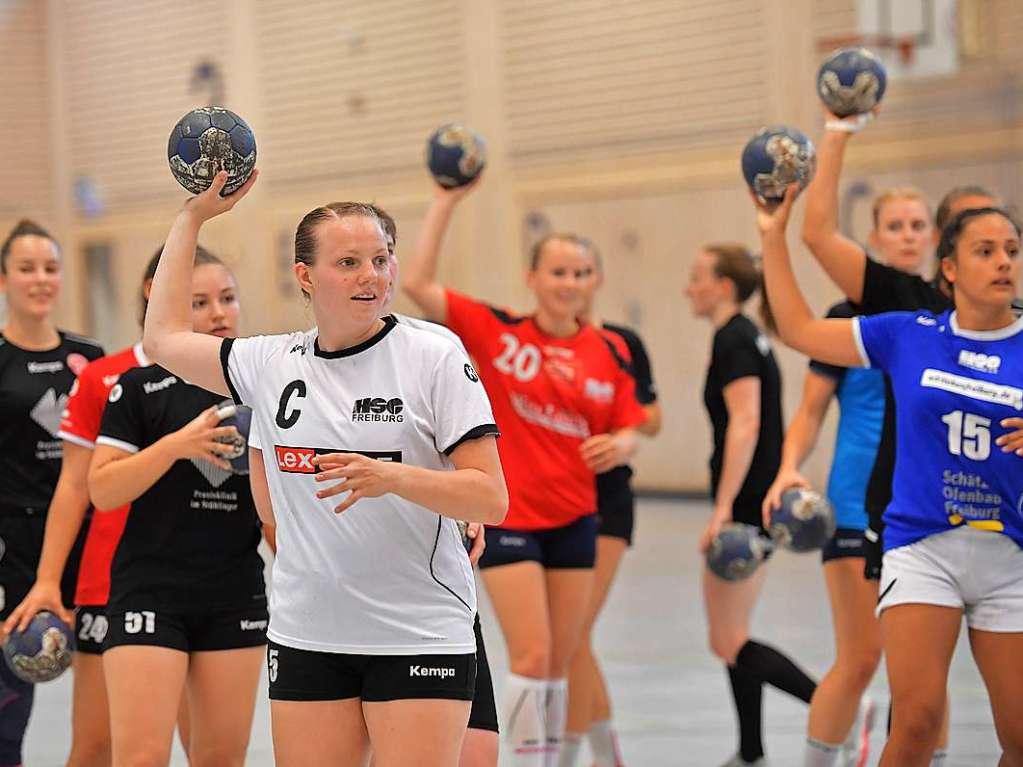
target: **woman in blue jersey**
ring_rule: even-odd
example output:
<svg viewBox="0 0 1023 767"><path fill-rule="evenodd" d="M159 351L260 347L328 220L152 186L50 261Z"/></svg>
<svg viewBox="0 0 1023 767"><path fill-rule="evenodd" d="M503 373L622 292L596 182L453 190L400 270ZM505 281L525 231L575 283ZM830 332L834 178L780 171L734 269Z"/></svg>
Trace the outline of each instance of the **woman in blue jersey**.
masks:
<svg viewBox="0 0 1023 767"><path fill-rule="evenodd" d="M877 367L891 378L896 404L897 460L892 499L885 513L886 530L879 613L893 699L892 730L880 767L922 767L930 762L943 719L948 670L964 614L968 624L973 654L987 688L1005 765L1023 764L1023 663L1023 498L1023 473L1015 455L999 444L1008 420L1023 411L1023 323L1012 310L1020 273L1020 229L1007 212L996 208L967 209L953 218L944 231L937 251L942 275L952 287L954 309L942 312L895 312L850 319L814 319L795 281L784 234L796 192L793 186L776 210L759 209L767 288L783 339L794 348L831 365Z"/></svg>
<svg viewBox="0 0 1023 767"><path fill-rule="evenodd" d="M884 375L878 370L849 369L813 360L805 376L802 399L785 437L779 472L764 502L765 524L786 488L810 485L798 469L813 448L832 397L839 401L840 419L827 492L836 512L837 530L823 551L824 574L833 617L836 651L835 663L816 688L810 708L806 763L812 767L830 767L838 763L865 764L875 706L868 699L861 710L860 727L854 728L861 699L877 668L881 653L880 629L874 613L878 592L877 581L863 578L864 532L868 524L866 505L867 489L880 442L885 409ZM918 271L931 250L932 234L928 204L922 193L910 187L890 189L877 197L872 205L873 227L868 242L885 263L909 274ZM845 300L832 307L827 316L850 318L862 313L857 305Z"/></svg>

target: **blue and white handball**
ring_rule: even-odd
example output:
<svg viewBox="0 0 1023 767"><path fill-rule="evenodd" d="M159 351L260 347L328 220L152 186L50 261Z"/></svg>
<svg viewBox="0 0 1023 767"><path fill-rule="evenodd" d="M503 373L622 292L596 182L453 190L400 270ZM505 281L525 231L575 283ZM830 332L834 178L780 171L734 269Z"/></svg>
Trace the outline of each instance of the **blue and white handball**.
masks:
<svg viewBox="0 0 1023 767"><path fill-rule="evenodd" d="M772 551L773 545L771 540L763 536L759 527L740 523L729 523L724 525L712 541L706 553L707 566L714 574L723 579L731 581L738 581L749 577L762 564Z"/></svg>
<svg viewBox="0 0 1023 767"><path fill-rule="evenodd" d="M235 405L230 399L218 404L218 414L223 413L219 426L225 427L234 426L238 432L238 437L218 438L218 441L231 445L232 451L222 457L231 465L233 473L241 475L249 475L249 459L248 440L251 428L252 409L245 405Z"/></svg>
<svg viewBox="0 0 1023 767"><path fill-rule="evenodd" d="M796 129L783 126L762 129L749 140L742 153L741 166L746 182L758 197L765 202L776 202L782 200L789 185L797 183L801 191L811 182L816 168L816 157L814 145L804 134Z"/></svg>
<svg viewBox="0 0 1023 767"><path fill-rule="evenodd" d="M53 613L42 611L33 618L24 632L16 630L9 635L3 646L3 652L6 663L13 673L23 681L35 684L50 681L60 676L71 664L75 646L75 639L72 629Z"/></svg>
<svg viewBox="0 0 1023 767"><path fill-rule="evenodd" d="M866 48L844 48L833 53L822 63L817 76L817 90L822 101L831 113L841 118L869 113L880 103L886 90L887 76L884 65L878 57Z"/></svg>
<svg viewBox="0 0 1023 767"><path fill-rule="evenodd" d="M836 522L832 505L826 497L810 489L793 487L783 493L780 505L772 514L769 532L772 538L778 544L795 552L806 552L821 549L835 534Z"/></svg>
<svg viewBox="0 0 1023 767"><path fill-rule="evenodd" d="M483 138L470 129L460 124L448 124L437 129L430 137L427 147L427 165L436 182L441 186L450 189L470 184L486 166L486 147Z"/></svg>
<svg viewBox="0 0 1023 767"><path fill-rule="evenodd" d="M180 119L171 132L168 143L168 159L171 171L177 181L191 193L198 194L208 189L217 173L222 170L228 171L228 180L222 194L228 195L236 191L248 180L255 166L257 154L254 134L246 122L236 114L224 108L212 106L194 109Z"/></svg>

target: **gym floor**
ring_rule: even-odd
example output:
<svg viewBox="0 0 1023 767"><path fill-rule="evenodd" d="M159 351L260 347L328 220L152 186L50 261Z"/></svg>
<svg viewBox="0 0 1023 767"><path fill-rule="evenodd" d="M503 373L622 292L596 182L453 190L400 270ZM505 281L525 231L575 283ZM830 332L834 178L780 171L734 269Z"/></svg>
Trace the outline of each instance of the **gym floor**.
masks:
<svg viewBox="0 0 1023 767"><path fill-rule="evenodd" d="M694 545L709 511L706 502L650 501L640 502L636 546L627 556L597 632L597 645L612 691L625 762L636 767L716 767L735 751L734 722L724 670L707 652L699 585L701 561ZM755 621L754 635L785 649L814 676L825 672L833 656L829 611L817 556L780 553L772 558L770 575ZM952 702L949 767L977 767L996 764L999 752L984 688L970 656L964 627L950 676ZM39 688L24 761L33 767L61 766L69 748L71 679L70 675ZM774 767L801 764L806 721L806 707L771 689L765 696L766 749ZM273 765L265 678L258 701L247 765ZM498 691L506 668L504 646L485 595L481 596L481 614ZM883 708L888 704L883 668L873 682L872 695ZM875 729L870 765L876 764L882 737ZM184 767L187 763L176 743L172 765ZM579 765L589 765L584 752Z"/></svg>

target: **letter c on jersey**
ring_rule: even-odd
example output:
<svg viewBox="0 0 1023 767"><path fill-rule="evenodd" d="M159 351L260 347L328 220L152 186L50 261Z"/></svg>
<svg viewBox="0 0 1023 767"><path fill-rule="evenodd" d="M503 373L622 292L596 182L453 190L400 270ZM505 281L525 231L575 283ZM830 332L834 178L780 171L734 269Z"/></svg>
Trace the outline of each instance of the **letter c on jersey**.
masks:
<svg viewBox="0 0 1023 767"><path fill-rule="evenodd" d="M286 414L287 409L290 401L293 396L301 398L305 398L307 393L307 388L305 382L301 380L296 380L289 383L283 390L279 403L279 407L276 416L276 424L282 429L286 429L290 428L296 424L301 414L301 410L297 408L292 409L290 414Z"/></svg>

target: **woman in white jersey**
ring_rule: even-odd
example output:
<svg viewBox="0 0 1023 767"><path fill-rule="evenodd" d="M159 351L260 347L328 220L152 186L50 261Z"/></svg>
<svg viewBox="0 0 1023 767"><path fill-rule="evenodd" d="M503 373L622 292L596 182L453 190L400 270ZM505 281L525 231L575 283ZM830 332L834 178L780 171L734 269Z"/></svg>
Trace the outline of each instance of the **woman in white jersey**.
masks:
<svg viewBox="0 0 1023 767"><path fill-rule="evenodd" d="M312 331L220 342L190 330L187 288L192 253L202 223L231 209L250 189L257 174L235 195L220 197L227 175L220 173L209 190L188 202L173 224L153 287L143 342L151 358L198 385L250 404L263 451L276 525L278 551L273 573L268 659L276 763L282 767L315 764L364 765L371 747L377 767L456 765L469 714L476 670L473 631L476 597L471 570L455 519L499 523L507 509L507 496L494 439L497 432L486 396L467 358L449 341L380 316L390 283L387 246L378 217L369 205L339 202L310 211L297 227L295 271L300 289L309 297L317 327Z"/></svg>

